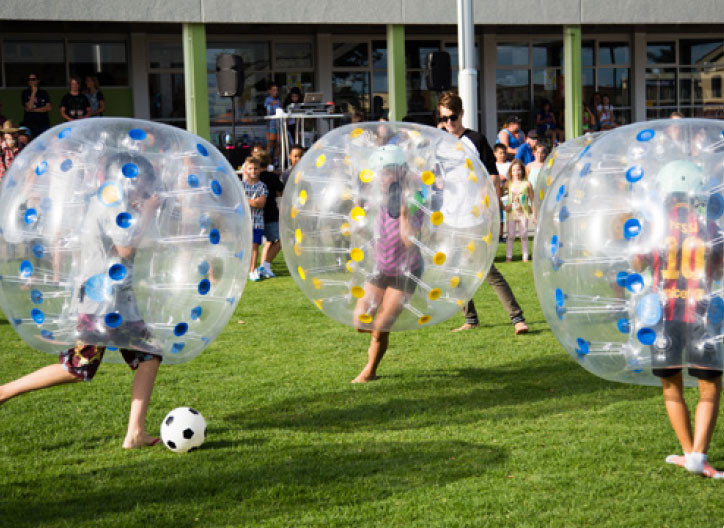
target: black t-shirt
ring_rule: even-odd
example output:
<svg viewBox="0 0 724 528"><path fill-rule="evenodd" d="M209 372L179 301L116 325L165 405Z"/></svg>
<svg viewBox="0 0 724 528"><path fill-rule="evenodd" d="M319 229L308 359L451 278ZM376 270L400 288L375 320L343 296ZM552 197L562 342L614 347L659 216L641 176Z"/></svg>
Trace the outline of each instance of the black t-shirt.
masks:
<svg viewBox="0 0 724 528"><path fill-rule="evenodd" d="M468 138L476 148L479 156L488 173L492 176L498 174L494 153L485 136L481 133L466 128L462 136Z"/></svg>
<svg viewBox="0 0 724 528"><path fill-rule="evenodd" d="M24 113L23 122L28 125L37 125L41 126L50 124L49 117L49 112L29 112L25 111ZM51 102L48 92L42 89L38 89L35 96L35 101L33 105L35 109L44 107ZM25 110L25 104L29 101L31 93L31 88L26 88L21 94L21 102Z"/></svg>
<svg viewBox="0 0 724 528"><path fill-rule="evenodd" d="M65 111L68 116L75 119L83 117L89 114L88 110L90 106L90 103L84 94L72 95L69 93L62 98L61 107L65 107Z"/></svg>
<svg viewBox="0 0 724 528"><path fill-rule="evenodd" d="M276 173L265 171L260 174L260 179L266 186L268 190L268 194L264 210L264 222L266 223L279 222L279 212L276 199L278 194L282 192L284 187Z"/></svg>

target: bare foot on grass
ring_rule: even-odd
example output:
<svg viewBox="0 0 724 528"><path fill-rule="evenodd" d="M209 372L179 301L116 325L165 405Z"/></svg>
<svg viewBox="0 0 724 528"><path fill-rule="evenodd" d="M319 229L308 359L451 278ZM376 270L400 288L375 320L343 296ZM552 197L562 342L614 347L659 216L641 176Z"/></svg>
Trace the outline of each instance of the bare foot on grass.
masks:
<svg viewBox="0 0 724 528"><path fill-rule="evenodd" d="M140 434L136 435L127 435L123 443L123 449L134 449L138 448L154 446L160 442L160 438L151 436L144 432Z"/></svg>

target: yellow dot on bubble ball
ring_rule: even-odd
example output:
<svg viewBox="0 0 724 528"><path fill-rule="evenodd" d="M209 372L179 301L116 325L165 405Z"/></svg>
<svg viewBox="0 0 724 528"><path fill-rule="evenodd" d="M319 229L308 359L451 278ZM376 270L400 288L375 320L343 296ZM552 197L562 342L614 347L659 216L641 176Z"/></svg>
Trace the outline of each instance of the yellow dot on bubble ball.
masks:
<svg viewBox="0 0 724 528"><path fill-rule="evenodd" d="M352 273L353 272L354 272L353 262L352 260L348 260L345 266L348 272Z"/></svg>
<svg viewBox="0 0 724 528"><path fill-rule="evenodd" d="M474 170L474 166L472 161L468 158L466 158L465 163L468 170L472 171Z"/></svg>
<svg viewBox="0 0 724 528"><path fill-rule="evenodd" d="M316 289L321 289L323 284L321 280L315 277L315 278L312 279L313 284Z"/></svg>
<svg viewBox="0 0 724 528"><path fill-rule="evenodd" d="M544 196L544 192L543 189L540 189L539 194L540 200L543 200Z"/></svg>
<svg viewBox="0 0 724 528"><path fill-rule="evenodd" d="M326 162L326 156L325 154L321 154L317 159L316 162L316 166L317 168L321 168Z"/></svg>
<svg viewBox="0 0 724 528"><path fill-rule="evenodd" d="M475 242L470 241L466 246L467 251L472 254L473 253L475 252L476 247L474 243Z"/></svg>
<svg viewBox="0 0 724 528"><path fill-rule="evenodd" d="M294 183L297 184L300 182L303 176L303 175L302 171L297 171L295 176Z"/></svg>
<svg viewBox="0 0 724 528"><path fill-rule="evenodd" d="M431 319L431 316L429 315L422 315L418 320L418 324L423 325L427 324Z"/></svg>
<svg viewBox="0 0 724 528"><path fill-rule="evenodd" d="M302 235L301 229L297 228L295 231L295 239L297 243L301 243L301 242L303 238L303 233Z"/></svg>
<svg viewBox="0 0 724 528"><path fill-rule="evenodd" d="M440 211L436 211L434 212L433 212L430 218L433 225L438 226L442 224L444 220L444 215Z"/></svg>
<svg viewBox="0 0 724 528"><path fill-rule="evenodd" d="M552 176L548 176L547 180L546 181L547 186L550 186L552 183Z"/></svg>
<svg viewBox="0 0 724 528"><path fill-rule="evenodd" d="M437 288L433 288L428 294L428 298L433 301L439 299L442 293L441 289Z"/></svg>
<svg viewBox="0 0 724 528"><path fill-rule="evenodd" d="M317 299L313 301L315 305L318 309L323 310L323 300L321 299Z"/></svg>
<svg viewBox="0 0 724 528"><path fill-rule="evenodd" d="M476 205L472 208L471 212L475 217L479 217L481 213L480 210L480 208Z"/></svg>
<svg viewBox="0 0 724 528"><path fill-rule="evenodd" d="M109 185L104 186L101 192L102 202L107 205L113 205L120 201L120 192L117 186L112 184L107 184Z"/></svg>
<svg viewBox="0 0 724 528"><path fill-rule="evenodd" d="M476 273L477 278L479 279L483 279L484 275L484 273L483 272L480 272Z"/></svg>
<svg viewBox="0 0 724 528"><path fill-rule="evenodd" d="M547 168L549 168L550 169L554 163L555 157L553 157L548 161Z"/></svg>
<svg viewBox="0 0 724 528"><path fill-rule="evenodd" d="M488 195L485 195L485 196L482 201L486 208L489 208L490 206L490 199Z"/></svg>
<svg viewBox="0 0 724 528"><path fill-rule="evenodd" d="M459 306L463 306L465 303L465 301L461 299L460 299L456 301Z"/></svg>
<svg viewBox="0 0 724 528"><path fill-rule="evenodd" d="M301 266L300 267L299 265L297 270L299 275L302 280L306 280L306 274L304 270Z"/></svg>
<svg viewBox="0 0 724 528"><path fill-rule="evenodd" d="M365 210L361 207L357 206L352 209L350 215L353 221L359 221L363 219L366 215Z"/></svg>
<svg viewBox="0 0 724 528"><path fill-rule="evenodd" d="M350 236L350 224L345 222L340 226L340 230L343 236Z"/></svg>
<svg viewBox="0 0 724 528"><path fill-rule="evenodd" d="M421 136L420 132L416 130L409 130L407 133L409 137L412 137L417 138Z"/></svg>
<svg viewBox="0 0 724 528"><path fill-rule="evenodd" d="M290 215L293 220L297 215L299 211L298 210L296 206L292 206L290 211Z"/></svg>
<svg viewBox="0 0 724 528"><path fill-rule="evenodd" d="M459 285L461 280L459 276L454 276L450 279L449 283L451 288L457 288Z"/></svg>
<svg viewBox="0 0 724 528"><path fill-rule="evenodd" d="M594 275L598 278L604 277L603 276L603 272L600 270L596 270L594 273Z"/></svg>
<svg viewBox="0 0 724 528"><path fill-rule="evenodd" d="M485 236L483 238L483 242L484 240L486 242L489 246L492 240L492 232L490 232Z"/></svg>
<svg viewBox="0 0 724 528"><path fill-rule="evenodd" d="M361 262L364 258L364 252L362 249L358 248L353 248L350 253L351 259L356 262Z"/></svg>
<svg viewBox="0 0 724 528"><path fill-rule="evenodd" d="M300 256L302 255L302 249L299 243L295 243L294 247L294 251L295 255L299 257Z"/></svg>
<svg viewBox="0 0 724 528"><path fill-rule="evenodd" d="M307 191L306 190L302 190L299 194L299 201L301 205L305 205L308 197Z"/></svg>
<svg viewBox="0 0 724 528"><path fill-rule="evenodd" d="M359 321L365 324L367 324L371 323L373 318L370 314L363 313L358 316Z"/></svg>
<svg viewBox="0 0 724 528"><path fill-rule="evenodd" d="M351 290L352 295L356 298L360 299L364 297L365 293L365 291L363 287L358 286L354 286Z"/></svg>
<svg viewBox="0 0 724 528"><path fill-rule="evenodd" d="M464 150L464 146L463 146L462 142L457 142L455 148L457 151L461 151Z"/></svg>
<svg viewBox="0 0 724 528"><path fill-rule="evenodd" d="M355 128L350 134L351 137L353 138L357 138L361 136L364 132L365 131L361 128Z"/></svg>
<svg viewBox="0 0 724 528"><path fill-rule="evenodd" d="M472 181L476 183L478 182L478 180L477 176L474 171L470 171L468 178L469 181Z"/></svg>
<svg viewBox="0 0 724 528"><path fill-rule="evenodd" d="M365 183L369 183L373 180L374 176L374 172L370 169L365 169L361 171L360 176L360 180Z"/></svg>
<svg viewBox="0 0 724 528"><path fill-rule="evenodd" d="M435 181L435 176L433 172L429 171L424 171L421 175L421 179L424 184L430 186L428 185L432 185Z"/></svg>
<svg viewBox="0 0 724 528"><path fill-rule="evenodd" d="M434 264L439 266L444 264L446 260L446 256L445 253L441 252L437 252L433 257L433 262Z"/></svg>

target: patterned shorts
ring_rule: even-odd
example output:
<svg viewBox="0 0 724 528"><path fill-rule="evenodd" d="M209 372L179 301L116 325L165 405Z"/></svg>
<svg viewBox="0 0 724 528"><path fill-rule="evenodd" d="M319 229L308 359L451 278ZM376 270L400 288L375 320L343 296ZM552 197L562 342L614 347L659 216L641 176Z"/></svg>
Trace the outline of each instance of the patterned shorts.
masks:
<svg viewBox="0 0 724 528"><path fill-rule="evenodd" d="M89 381L93 379L102 361L106 347L87 344L83 341L94 341L97 334L97 317L90 315L80 315L78 323L80 338L76 346L60 353L59 361L70 374L84 381ZM131 335L142 339L147 337L149 333L143 321L136 321L125 323L110 332L110 339L121 341ZM132 370L136 370L142 362L154 359L162 360L162 356L132 349L119 349L123 359Z"/></svg>

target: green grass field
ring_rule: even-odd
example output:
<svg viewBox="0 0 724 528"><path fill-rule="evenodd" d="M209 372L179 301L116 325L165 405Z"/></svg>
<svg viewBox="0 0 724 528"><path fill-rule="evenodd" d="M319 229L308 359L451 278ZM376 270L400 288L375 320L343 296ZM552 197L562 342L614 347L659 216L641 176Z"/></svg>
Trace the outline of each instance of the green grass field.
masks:
<svg viewBox="0 0 724 528"><path fill-rule="evenodd" d="M532 333L518 338L489 286L483 285L475 298L483 324L480 329L452 335L450 329L462 323L462 316L431 328L392 336L390 350L380 369L381 381L362 386L348 383L364 365L369 337L333 322L304 299L279 259L274 269L284 277L248 285L236 314L219 338L197 360L178 366L162 366L149 412L148 429L157 435L162 417L175 406L192 405L203 413L208 423L208 438L202 449L183 456L159 447L127 452L120 448L125 431L132 375L124 365L104 364L93 383L60 387L23 396L0 407L0 527L297 526L572 526L714 527L724 525L724 483L696 477L664 463L665 457L678 447L667 421L659 389L610 383L590 375L570 359L547 328L536 299L530 262L499 263L525 310ZM54 361L51 356L31 350L20 342L11 327L2 321L2 383ZM715 433L709 455L715 467L724 467L724 422ZM688 391L690 405L696 402L696 391Z"/></svg>

